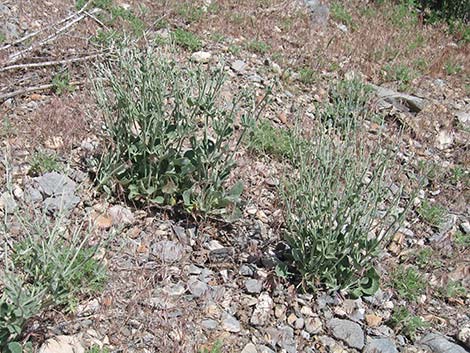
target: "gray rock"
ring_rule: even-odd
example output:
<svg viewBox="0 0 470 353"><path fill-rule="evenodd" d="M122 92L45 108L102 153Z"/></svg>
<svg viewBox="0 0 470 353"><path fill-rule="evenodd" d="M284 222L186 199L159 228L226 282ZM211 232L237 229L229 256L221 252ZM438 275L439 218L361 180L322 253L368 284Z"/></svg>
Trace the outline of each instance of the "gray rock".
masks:
<svg viewBox="0 0 470 353"><path fill-rule="evenodd" d="M253 343L248 343L243 349L241 352L242 353L258 353L258 351L256 347Z"/></svg>
<svg viewBox="0 0 470 353"><path fill-rule="evenodd" d="M211 54L211 53L204 51L196 51L198 52L194 52L191 56L191 61L198 63L208 63L210 60L212 55Z"/></svg>
<svg viewBox="0 0 470 353"><path fill-rule="evenodd" d="M235 333L240 332L241 328L240 323L235 317L225 312L222 316L222 326L224 330L228 332Z"/></svg>
<svg viewBox="0 0 470 353"><path fill-rule="evenodd" d="M163 240L158 242L153 246L152 251L153 255L160 259L161 261L166 263L170 263L178 261L182 258L184 254L184 250L182 245L177 243L173 241Z"/></svg>
<svg viewBox="0 0 470 353"><path fill-rule="evenodd" d="M252 294L256 294L260 293L263 287L263 282L255 279L249 279L245 281L245 287L248 293Z"/></svg>
<svg viewBox="0 0 470 353"><path fill-rule="evenodd" d="M330 329L334 337L341 340L346 343L349 347L358 349L362 349L364 346L364 333L361 327L357 323L347 320L333 318L328 322L328 326Z"/></svg>
<svg viewBox="0 0 470 353"><path fill-rule="evenodd" d="M112 219L114 225L126 225L133 224L135 220L134 217L133 213L127 208L119 205L113 205L108 211L108 212Z"/></svg>
<svg viewBox="0 0 470 353"><path fill-rule="evenodd" d="M191 294L195 297L198 298L205 294L208 289L209 289L208 285L204 282L194 278L193 278L189 280L188 285L188 289Z"/></svg>
<svg viewBox="0 0 470 353"><path fill-rule="evenodd" d="M231 65L232 70L238 73L242 73L244 72L246 67L246 63L244 61L240 60L235 60Z"/></svg>
<svg viewBox="0 0 470 353"><path fill-rule="evenodd" d="M55 213L66 212L72 210L80 201L79 197L71 193L67 193L60 195L46 198L43 203L44 209L51 213Z"/></svg>
<svg viewBox="0 0 470 353"><path fill-rule="evenodd" d="M272 298L266 293L264 293L259 296L258 301L251 317L250 322L252 325L261 326L265 324L271 314L274 304Z"/></svg>
<svg viewBox="0 0 470 353"><path fill-rule="evenodd" d="M254 271L250 266L246 265L242 265L240 268L239 273L240 275L250 277L254 275Z"/></svg>
<svg viewBox="0 0 470 353"><path fill-rule="evenodd" d="M295 353L297 352L296 343L294 336L294 331L291 327L287 326L284 326L279 330L281 334L281 339L278 343L278 345L288 353Z"/></svg>
<svg viewBox="0 0 470 353"><path fill-rule="evenodd" d="M404 112L408 112L408 111L416 113L420 112L426 105L425 99L410 95L402 93L397 92L390 89L374 85L370 85L374 88L376 94L380 99L382 103L387 103L392 105L400 111Z"/></svg>
<svg viewBox="0 0 470 353"><path fill-rule="evenodd" d="M398 351L394 343L391 339L387 338L381 338L377 339L374 339L369 342L364 349L363 353L398 353Z"/></svg>
<svg viewBox="0 0 470 353"><path fill-rule="evenodd" d="M201 327L202 325L205 329L212 330L216 329L218 326L218 322L212 319L206 319L201 321Z"/></svg>
<svg viewBox="0 0 470 353"><path fill-rule="evenodd" d="M429 348L432 352L437 353L468 353L465 349L458 345L449 341L443 336L439 334L429 333L423 338L419 342L419 344L423 345Z"/></svg>
<svg viewBox="0 0 470 353"><path fill-rule="evenodd" d="M460 227L465 234L470 234L470 222L466 221L465 221L460 224Z"/></svg>
<svg viewBox="0 0 470 353"><path fill-rule="evenodd" d="M258 353L276 353L273 350L268 347L264 345L258 345L257 347Z"/></svg>
<svg viewBox="0 0 470 353"><path fill-rule="evenodd" d="M455 113L455 116L462 125L466 126L470 125L470 112L462 111L458 111L460 112Z"/></svg>
<svg viewBox="0 0 470 353"><path fill-rule="evenodd" d="M13 197L9 192L4 192L0 197L0 209L1 209L6 213L12 213L16 210L17 206L17 203Z"/></svg>
<svg viewBox="0 0 470 353"><path fill-rule="evenodd" d="M464 344L467 349L470 349L470 323L469 323L465 325L460 329L457 337L459 341L463 344Z"/></svg>
<svg viewBox="0 0 470 353"><path fill-rule="evenodd" d="M73 194L76 188L76 183L65 175L55 172L51 172L43 175L33 179L38 185L42 193L47 196L55 196L67 194Z"/></svg>
<svg viewBox="0 0 470 353"><path fill-rule="evenodd" d="M305 321L305 329L308 333L313 334L317 334L322 331L323 325L321 320L317 317L313 318L307 318Z"/></svg>
<svg viewBox="0 0 470 353"><path fill-rule="evenodd" d="M329 18L330 10L329 12L329 7L326 5L321 3L320 0L304 0L305 3L311 13L311 17L312 21L315 25L322 26L323 26L327 25Z"/></svg>

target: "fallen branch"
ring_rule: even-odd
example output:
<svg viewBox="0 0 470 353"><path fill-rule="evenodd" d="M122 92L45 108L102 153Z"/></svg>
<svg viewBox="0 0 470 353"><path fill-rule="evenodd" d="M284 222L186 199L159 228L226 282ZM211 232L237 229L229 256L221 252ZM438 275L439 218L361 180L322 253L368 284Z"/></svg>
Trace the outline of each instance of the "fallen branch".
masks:
<svg viewBox="0 0 470 353"><path fill-rule="evenodd" d="M0 96L0 101L3 101L17 96L20 95L37 91L41 91L53 88L56 85L52 84L46 84L42 85L30 87L20 90L15 91L1 95ZM84 83L83 81L74 81L69 83L70 86L76 86L80 85Z"/></svg>
<svg viewBox="0 0 470 353"><path fill-rule="evenodd" d="M21 43L33 37L50 28L60 25L65 22L82 13L87 7L90 4L91 0L89 0L78 12L74 13L63 19L55 23L49 25L45 27L34 32L28 34L21 38L20 38L13 42L0 47L0 50L4 50Z"/></svg>
<svg viewBox="0 0 470 353"><path fill-rule="evenodd" d="M38 43L34 43L25 49L15 53L11 54L6 64L9 65L13 64L19 60L27 53L52 41L56 38L63 32L87 16L86 14L81 14L72 20L62 27L57 30L46 38ZM94 9L89 13L94 13L98 11L98 9Z"/></svg>
<svg viewBox="0 0 470 353"><path fill-rule="evenodd" d="M53 66L85 61L96 58L102 55L104 55L100 53L100 54L91 55L77 58L73 58L54 61L39 62L37 63L20 64L12 65L1 68L0 67L0 72L11 71L9 70L25 69L41 67Z"/></svg>

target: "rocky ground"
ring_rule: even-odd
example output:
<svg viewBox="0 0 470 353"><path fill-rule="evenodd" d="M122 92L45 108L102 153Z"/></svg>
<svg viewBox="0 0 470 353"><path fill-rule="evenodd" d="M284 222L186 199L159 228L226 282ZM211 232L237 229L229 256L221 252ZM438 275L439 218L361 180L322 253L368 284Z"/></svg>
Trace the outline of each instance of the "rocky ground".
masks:
<svg viewBox="0 0 470 353"><path fill-rule="evenodd" d="M0 30L4 37L0 49L1 158L0 205L2 216L41 209L53 215L64 209L71 220L92 220L89 243L100 244L99 255L107 270L106 285L101 293L82 298L73 312L54 309L28 321L24 337L40 352L174 352L232 352L255 353L282 352L409 352L462 353L470 351L470 217L469 200L470 44L457 35L448 33L444 24L428 25L411 21L406 13L396 20L393 6L354 1L338 10L338 4L314 1L244 1L162 2L142 1L116 4L136 14L106 24L98 9L82 11L67 1L51 0L45 5L32 1L6 1L0 5ZM273 87L272 98L262 115L281 130L293 125L298 114L314 118L316 103L327 100L329 87L340 78L356 77L374 86L375 99L371 109L384 117L384 126L373 122L366 127L371 136L384 136L408 167L397 180L426 176L405 223L380 256L381 288L374 296L355 299L322 290L310 294L275 271L283 252L283 214L277 192L283 163L272 156L256 154L244 148L238 153L236 174L245 184L242 219L230 225L216 220L200 221L149 208L139 209L120 200L108 199L96 189L88 162L100 145L101 125L87 75L89 64L103 59L111 49L91 38L104 29L138 31L140 20L146 27L139 37L163 39L178 27L201 37L201 47L176 49L173 54L182 65L192 62L207 66L225 64L227 79L223 92L228 97L241 87L250 87L261 96L267 87ZM400 288L414 285L409 278L397 279L399 265L417 267L420 286L413 300L400 295ZM437 223L419 211L428 202L443 209ZM55 168L34 161L39 152L57 156ZM15 240L15 231L2 233L2 246ZM14 43L33 31L40 31L35 39Z"/></svg>

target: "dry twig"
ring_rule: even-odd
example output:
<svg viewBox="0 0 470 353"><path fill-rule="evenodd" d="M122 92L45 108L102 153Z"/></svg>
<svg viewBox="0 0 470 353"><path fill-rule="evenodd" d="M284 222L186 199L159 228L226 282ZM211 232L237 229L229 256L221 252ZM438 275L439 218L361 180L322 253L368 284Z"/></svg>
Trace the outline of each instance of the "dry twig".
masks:
<svg viewBox="0 0 470 353"><path fill-rule="evenodd" d="M99 54L90 55L76 58L62 59L64 60L49 61L34 63L20 64L12 65L0 68L0 72L3 72L11 70L21 69L25 69L41 67L61 65L69 63L73 63L78 62L90 60L98 57L102 55L101 53Z"/></svg>
<svg viewBox="0 0 470 353"><path fill-rule="evenodd" d="M3 101L8 99L11 98L28 93L50 89L54 87L54 84L43 84L43 85L28 87L24 89L15 91L0 95L0 101ZM68 84L71 86L76 86L80 85L84 83L84 81L73 81Z"/></svg>

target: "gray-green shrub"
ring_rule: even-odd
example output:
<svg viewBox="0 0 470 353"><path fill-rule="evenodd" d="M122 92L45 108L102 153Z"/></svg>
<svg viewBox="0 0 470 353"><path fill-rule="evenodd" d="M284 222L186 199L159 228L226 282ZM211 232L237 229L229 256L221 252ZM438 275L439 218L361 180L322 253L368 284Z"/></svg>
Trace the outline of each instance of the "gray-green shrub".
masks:
<svg viewBox="0 0 470 353"><path fill-rule="evenodd" d="M379 277L374 267L374 261L380 253L384 244L396 229L403 217L404 211L399 212L397 208L400 192L396 197L389 191L387 177L392 155L386 150L377 145L369 148L365 142L365 136L355 127L363 122L353 115L348 125L341 125L341 130L335 125L320 123L309 144L291 144L296 167L290 172L282 191L285 206L286 232L286 239L291 248L293 263L301 276L304 287L314 289L321 285L333 290L343 290L355 296L374 293L378 288Z"/></svg>
<svg viewBox="0 0 470 353"><path fill-rule="evenodd" d="M182 68L164 55L151 49L143 50L133 48L122 50L115 61L98 66L95 88L98 103L104 118L107 141L98 172L98 180L108 193L116 193L123 189L129 199L157 205L171 205L183 204L186 209L197 212L227 215L234 211L243 188L240 181L230 188L226 185L228 178L235 165L234 154L240 142L244 129L236 140L234 133L234 122L240 97L233 101L228 108L221 107L220 92L224 79L223 70L219 69L209 73L199 67ZM254 108L248 107L242 118L242 125L254 115Z"/></svg>
<svg viewBox="0 0 470 353"><path fill-rule="evenodd" d="M96 248L91 248L86 245L89 238L89 230L81 224L76 224L69 227L61 216L53 222L44 214L34 214L31 218L19 217L22 227L23 239L12 244L11 249L5 249L3 259L4 268L0 272L0 288L3 292L0 296L0 352L21 352L21 346L18 342L21 337L24 327L28 320L44 311L57 306L64 307L69 310L74 308L79 296L93 294L100 290L106 278L104 266L94 258ZM5 236L8 228L5 221L5 226L0 231L0 235Z"/></svg>

